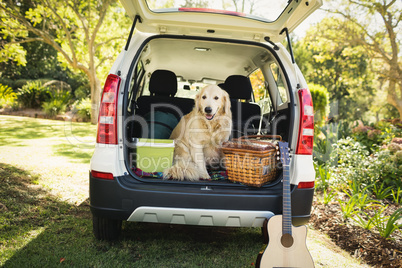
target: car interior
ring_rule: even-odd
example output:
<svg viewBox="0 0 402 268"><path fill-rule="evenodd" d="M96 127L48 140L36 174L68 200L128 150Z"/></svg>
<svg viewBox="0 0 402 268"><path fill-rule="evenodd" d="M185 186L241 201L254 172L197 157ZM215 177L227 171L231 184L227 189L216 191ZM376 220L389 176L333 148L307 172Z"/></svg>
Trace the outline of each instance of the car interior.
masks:
<svg viewBox="0 0 402 268"><path fill-rule="evenodd" d="M286 75L272 48L245 42L230 43L224 40L193 39L188 37L162 37L152 38L143 48L140 54L132 64L132 72L131 77L125 88L125 97L123 106L125 125L125 139L128 146L136 138L168 139L181 117L190 112L194 105L194 97L201 88L209 84L215 84L228 92L231 100L233 127L231 139L247 135L263 134L268 135L281 135L284 140L288 139L291 123L289 108L291 100L288 89Z"/></svg>

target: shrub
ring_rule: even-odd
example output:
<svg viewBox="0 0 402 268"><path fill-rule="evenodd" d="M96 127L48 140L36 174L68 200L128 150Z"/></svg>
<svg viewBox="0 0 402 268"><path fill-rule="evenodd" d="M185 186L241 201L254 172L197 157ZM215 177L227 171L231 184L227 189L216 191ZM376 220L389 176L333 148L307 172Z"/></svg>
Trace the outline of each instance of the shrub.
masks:
<svg viewBox="0 0 402 268"><path fill-rule="evenodd" d="M320 85L312 84L308 84L308 87L311 93L312 97L314 110L315 114L314 118L315 120L315 125L320 126L324 125L326 119L329 113L329 94L326 88Z"/></svg>
<svg viewBox="0 0 402 268"><path fill-rule="evenodd" d="M337 174L337 180L341 183L348 183L354 180L355 182L362 190L366 187L371 185L378 180L381 170L378 169L377 165L376 158L370 155L369 151L362 145L358 142L349 137L348 138L339 140L334 146L334 149L331 155L331 163L337 163L337 165L335 173Z"/></svg>
<svg viewBox="0 0 402 268"><path fill-rule="evenodd" d="M370 153L378 151L381 145L390 143L392 140L394 138L402 135L402 131L391 122L381 121L375 124L368 125L364 125L364 123L360 121L354 123L355 124L352 130L352 135L353 139L359 142L366 147L366 149L370 151Z"/></svg>
<svg viewBox="0 0 402 268"><path fill-rule="evenodd" d="M79 100L84 99L90 97L91 93L91 89L89 85L85 84L86 85L82 85L77 88L74 93L75 98Z"/></svg>
<svg viewBox="0 0 402 268"><path fill-rule="evenodd" d="M20 88L19 87L17 95L18 101L21 104L23 108L37 108L41 107L44 102L50 99L51 95L48 89L44 87L42 87L42 83L38 81L30 81Z"/></svg>
<svg viewBox="0 0 402 268"><path fill-rule="evenodd" d="M0 108L7 107L11 107L15 105L15 100L17 99L17 95L13 90L12 88L6 85L4 85L0 84Z"/></svg>
<svg viewBox="0 0 402 268"><path fill-rule="evenodd" d="M92 108L91 104L91 100L90 98L86 98L76 101L73 105L73 112L78 115L78 117L85 121L89 121L91 118L91 108Z"/></svg>
<svg viewBox="0 0 402 268"><path fill-rule="evenodd" d="M402 180L401 182L402 175L401 162L402 150L397 150L394 148L395 150L382 149L379 152L375 154L376 160L376 168L381 171L379 175L379 179L377 183L384 183L384 186L389 187L389 186L393 188L397 187L402 188Z"/></svg>
<svg viewBox="0 0 402 268"><path fill-rule="evenodd" d="M50 116L54 116L65 112L67 108L67 106L71 98L70 92L69 91L57 90L59 91L50 92L51 97L49 98L51 99L43 103L42 107L46 114Z"/></svg>
<svg viewBox="0 0 402 268"><path fill-rule="evenodd" d="M50 116L54 116L65 112L67 107L67 105L60 100L58 99L54 99L43 103L42 106L43 109L46 114Z"/></svg>
<svg viewBox="0 0 402 268"><path fill-rule="evenodd" d="M349 138L339 140L333 147L330 160L327 163L332 165L331 174L331 186L337 186L348 185L349 189L358 192L367 189L376 196L381 199L390 198L393 189L402 188L402 171L401 164L402 151L399 146L392 146L392 151L384 147L377 152L371 154L362 144L349 137ZM322 173L318 168L318 175Z"/></svg>
<svg viewBox="0 0 402 268"><path fill-rule="evenodd" d="M314 159L320 164L328 163L330 160L330 155L332 151L332 144L336 143L339 139L344 138L348 135L345 131L345 127L347 124L343 122L339 122L337 123L333 123L327 124L321 127L315 127L315 131L313 153Z"/></svg>

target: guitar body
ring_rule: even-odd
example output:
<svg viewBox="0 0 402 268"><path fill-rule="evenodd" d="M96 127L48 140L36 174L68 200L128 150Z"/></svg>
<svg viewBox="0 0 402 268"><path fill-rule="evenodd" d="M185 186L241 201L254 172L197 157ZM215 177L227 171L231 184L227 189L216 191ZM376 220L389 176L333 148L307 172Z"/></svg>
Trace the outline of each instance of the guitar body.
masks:
<svg viewBox="0 0 402 268"><path fill-rule="evenodd" d="M261 257L260 266L261 268L270 267L268 268L279 267L304 267L302 268L314 267L314 262L307 248L306 244L307 230L306 226L296 227L292 226L292 235L289 242L283 241L282 228L282 215L277 215L270 218L267 225L269 240L268 245ZM289 240L289 238L284 237L285 240ZM283 245L284 242L286 246Z"/></svg>
<svg viewBox="0 0 402 268"><path fill-rule="evenodd" d="M281 157L280 159L283 166L283 211L282 215L276 215L270 218L268 222L264 222L264 232L265 238L269 241L267 246L263 253L258 255L256 267L270 268L289 267L296 267L307 268L314 267L314 263L306 245L307 230L306 226L295 227L292 225L291 206L290 179L289 170L290 160L288 144L287 142L278 142ZM267 229L267 233L265 233L265 229Z"/></svg>

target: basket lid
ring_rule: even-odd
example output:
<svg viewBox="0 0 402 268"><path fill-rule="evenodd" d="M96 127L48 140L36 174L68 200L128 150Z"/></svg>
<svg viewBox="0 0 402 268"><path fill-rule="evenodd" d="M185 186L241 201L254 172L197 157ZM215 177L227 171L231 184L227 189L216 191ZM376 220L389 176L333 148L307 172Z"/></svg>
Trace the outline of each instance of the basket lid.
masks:
<svg viewBox="0 0 402 268"><path fill-rule="evenodd" d="M252 139L243 140L245 139L241 140L236 140L228 141L223 143L222 146L223 149L227 148L240 149L254 151L259 151L259 152L263 151L272 150L276 150L276 146L275 141L262 140Z"/></svg>

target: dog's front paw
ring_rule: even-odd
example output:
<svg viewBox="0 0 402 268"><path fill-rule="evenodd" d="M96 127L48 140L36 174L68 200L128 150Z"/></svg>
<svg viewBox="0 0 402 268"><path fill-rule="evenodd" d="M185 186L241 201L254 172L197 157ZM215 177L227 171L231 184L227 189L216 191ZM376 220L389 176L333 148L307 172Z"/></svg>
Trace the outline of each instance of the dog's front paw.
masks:
<svg viewBox="0 0 402 268"><path fill-rule="evenodd" d="M173 166L167 169L163 172L163 178L164 180L168 180L170 179L182 181L185 179L184 176L182 169L181 169L176 166Z"/></svg>
<svg viewBox="0 0 402 268"><path fill-rule="evenodd" d="M211 179L210 174L209 176L208 172L203 172L202 173L201 172L199 176L201 179L210 180Z"/></svg>

